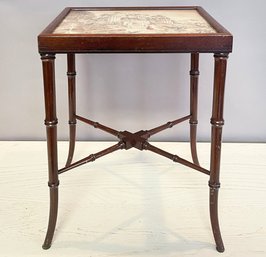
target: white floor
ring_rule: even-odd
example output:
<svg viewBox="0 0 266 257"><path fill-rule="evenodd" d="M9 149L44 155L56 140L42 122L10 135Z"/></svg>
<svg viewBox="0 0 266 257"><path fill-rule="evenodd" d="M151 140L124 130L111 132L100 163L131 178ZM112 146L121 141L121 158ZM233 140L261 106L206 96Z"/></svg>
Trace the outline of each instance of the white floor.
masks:
<svg viewBox="0 0 266 257"><path fill-rule="evenodd" d="M122 150L91 163L70 171L60 176L60 198L58 222L53 244L50 250L42 250L41 246L45 235L48 215L48 198L46 146L45 142L0 142L0 257L69 256L73 257L136 256L180 257L187 256L222 256L247 257L266 256L266 144L223 144L220 199L220 223L226 250L223 254L216 252L210 226L208 208L208 176L180 165L150 152L134 150ZM76 160L110 145L110 143L78 142L75 156ZM185 143L155 143L160 147L189 159L189 145ZM199 144L199 155L202 165L207 168L209 164L209 144ZM60 167L64 164L68 148L66 143L59 143Z"/></svg>

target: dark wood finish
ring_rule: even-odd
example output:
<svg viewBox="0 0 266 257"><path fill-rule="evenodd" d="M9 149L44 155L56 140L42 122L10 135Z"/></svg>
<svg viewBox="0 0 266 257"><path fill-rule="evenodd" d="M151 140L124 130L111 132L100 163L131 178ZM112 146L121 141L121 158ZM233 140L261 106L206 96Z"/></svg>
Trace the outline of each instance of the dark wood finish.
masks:
<svg viewBox="0 0 266 257"><path fill-rule="evenodd" d="M222 128L224 124L223 114L224 98L224 89L225 85L226 69L228 54L214 54L215 61L214 82L213 98L213 102L211 122L212 126L211 145L211 153L210 176L209 184L210 190L210 211L211 223L217 250L217 251L222 252L224 251L224 247L219 226L218 217L218 191L220 187L220 183L219 179L220 171L221 146L222 136Z"/></svg>
<svg viewBox="0 0 266 257"><path fill-rule="evenodd" d="M172 160L173 161L181 164L196 170L207 175L211 174L210 173L209 171L197 165L186 160L182 158L177 155L174 155L163 150L159 148L154 146L147 142L145 142L144 147L145 150L149 150L155 153L165 157Z"/></svg>
<svg viewBox="0 0 266 257"><path fill-rule="evenodd" d="M119 149L124 149L128 150L134 148L141 150L149 150L155 153L170 159L174 161L199 171L205 174L210 175L209 171L199 166L198 164L192 163L182 158L177 155L174 155L156 147L151 145L148 141L148 138L166 129L171 128L176 125L180 123L189 119L192 115L189 115L173 121L170 121L162 125L152 129L148 130L143 130L133 133L126 131L119 131L106 126L98 122L93 121L77 115L76 116L77 119L85 123L108 133L116 137L120 140L120 144L114 146L110 148L104 150L105 154L104 155L112 152ZM59 170L59 174L81 165L95 160L103 155L98 156L94 154L89 156L66 167ZM94 157L97 156L97 158Z"/></svg>
<svg viewBox="0 0 266 257"><path fill-rule="evenodd" d="M81 121L96 128L100 129L112 135L117 136L118 136L119 132L119 131L113 129L103 125L97 122L93 121L90 120L80 116L76 115L76 118Z"/></svg>
<svg viewBox="0 0 266 257"><path fill-rule="evenodd" d="M73 157L75 147L76 129L76 116L75 118L76 112L76 83L75 76L76 78L75 61L75 54L71 53L67 54L67 64L68 68L67 72L68 80L68 91L69 111L69 149L68 156L66 164L67 167L71 164Z"/></svg>
<svg viewBox="0 0 266 257"><path fill-rule="evenodd" d="M120 53L146 53L157 53L161 52L165 53L180 52L211 52L215 53L232 51L232 35L200 7L194 7L108 7L110 8L102 7L75 7L67 8L38 36L39 52L42 53L67 53L71 52L80 53ZM157 10L197 10L201 16L205 18L208 23L217 31L217 33L203 34L52 34L55 29L71 10Z"/></svg>
<svg viewBox="0 0 266 257"><path fill-rule="evenodd" d="M46 54L41 56L43 68L44 93L45 99L45 121L47 136L48 165L48 169L49 179L48 185L50 189L50 212L49 219L48 228L45 240L43 245L43 249L47 249L50 248L56 224L58 208L58 188L59 184L58 175L58 169L57 146L57 125L56 108L55 85L55 72L54 63L55 55L50 54Z"/></svg>
<svg viewBox="0 0 266 257"><path fill-rule="evenodd" d="M198 160L196 144L197 138L197 126L198 122L197 118L198 94L198 87L199 67L199 53L192 53L191 56L191 60L190 81L190 109L191 117L189 121L190 125L190 142L192 158L194 163L198 165L199 165L199 161Z"/></svg>
<svg viewBox="0 0 266 257"><path fill-rule="evenodd" d="M90 154L89 156L82 159L59 170L58 173L59 174L63 173L69 170L77 167L80 166L89 162L92 162L99 158L111 153L118 150L123 149L125 148L124 142L121 141L116 144L110 147L99 152L94 154Z"/></svg>
<svg viewBox="0 0 266 257"><path fill-rule="evenodd" d="M191 116L192 115L188 115L186 116L181 118L173 121L170 121L162 125L149 130L147 132L148 137L147 138L160 132L166 129L171 128L176 125L184 121L188 120Z"/></svg>
<svg viewBox="0 0 266 257"><path fill-rule="evenodd" d="M210 213L211 223L217 250L223 253L224 247L218 221L218 190L220 186L219 176L220 172L220 164L223 118L224 90L228 53L232 51L232 35L200 7L138 7L100 8L96 7L82 8L72 7L64 10L38 37L39 49L42 58L45 102L45 122L47 134L48 164L50 195L50 212L47 233L43 246L44 250L50 248L56 224L58 205L58 188L59 182L58 175L67 171L121 149L127 150L134 148L141 150L148 150L165 157L173 161L192 168L209 176L210 198ZM83 117L76 114L76 88L75 53L105 53L107 52L114 53L146 53L151 52L160 53L183 52L191 54L190 85L190 114L186 116L169 122L149 130L141 130L134 133L127 131L119 131ZM187 10L197 10L200 14L217 32L212 34L85 34L53 34L54 30L71 10L160 10L168 10L178 9ZM211 144L211 158L210 171L200 166L198 161L196 145L197 123L199 56L202 52L214 53L215 62L213 100L211 123L212 127ZM65 167L58 169L57 156L57 127L54 62L56 53L67 53L68 70L69 118L69 128L70 134L68 159ZM77 120L104 131L118 138L118 143L108 148L72 163L76 137L76 124ZM151 136L187 120L190 124L190 140L193 163L150 144L148 140Z"/></svg>

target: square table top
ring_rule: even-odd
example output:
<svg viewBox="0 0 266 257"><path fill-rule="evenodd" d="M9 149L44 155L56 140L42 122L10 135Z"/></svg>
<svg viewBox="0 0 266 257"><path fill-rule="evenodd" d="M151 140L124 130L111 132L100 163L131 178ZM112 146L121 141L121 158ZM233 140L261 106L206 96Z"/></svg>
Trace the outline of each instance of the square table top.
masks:
<svg viewBox="0 0 266 257"><path fill-rule="evenodd" d="M200 52L232 52L232 35L216 21L201 7L111 7L107 8L103 7L68 7L39 35L38 40L40 53L64 53L73 52L77 53L106 52Z"/></svg>

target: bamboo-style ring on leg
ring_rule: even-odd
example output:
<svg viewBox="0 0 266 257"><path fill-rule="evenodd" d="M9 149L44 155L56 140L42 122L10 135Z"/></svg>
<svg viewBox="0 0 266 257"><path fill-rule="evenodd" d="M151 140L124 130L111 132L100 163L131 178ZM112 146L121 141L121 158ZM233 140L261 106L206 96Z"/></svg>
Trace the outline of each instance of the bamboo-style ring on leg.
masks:
<svg viewBox="0 0 266 257"><path fill-rule="evenodd" d="M219 181L220 173L221 145L222 139L222 128L224 124L223 113L224 98L224 94L226 71L226 66L227 62L228 54L224 54L214 54L215 62L214 80L213 99L212 114L211 123L212 127L211 138L211 153L210 176L209 184L210 190L210 216L212 229L214 237L216 243L216 247L217 251L222 252L224 251L224 245L222 239L219 225L218 214L218 193L220 186L220 179Z"/></svg>
<svg viewBox="0 0 266 257"><path fill-rule="evenodd" d="M55 70L54 66L55 54L42 54L41 57L43 69L44 92L45 104L45 120L47 139L48 170L49 181L48 185L50 189L50 211L49 218L48 227L45 240L43 245L43 249L49 249L51 245L56 225L57 216L58 210L58 187L59 183L58 176L58 171L57 148L57 127L56 106L55 83Z"/></svg>

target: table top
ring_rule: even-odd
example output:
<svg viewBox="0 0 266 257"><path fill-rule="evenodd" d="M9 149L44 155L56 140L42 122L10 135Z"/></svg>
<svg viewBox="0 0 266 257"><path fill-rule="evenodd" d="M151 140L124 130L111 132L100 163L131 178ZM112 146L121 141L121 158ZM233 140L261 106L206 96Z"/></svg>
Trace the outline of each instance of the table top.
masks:
<svg viewBox="0 0 266 257"><path fill-rule="evenodd" d="M39 50L40 53L64 53L73 52L77 53L90 52L175 52L232 52L232 35L216 21L201 7L111 7L107 8L101 7L68 7L38 36Z"/></svg>

